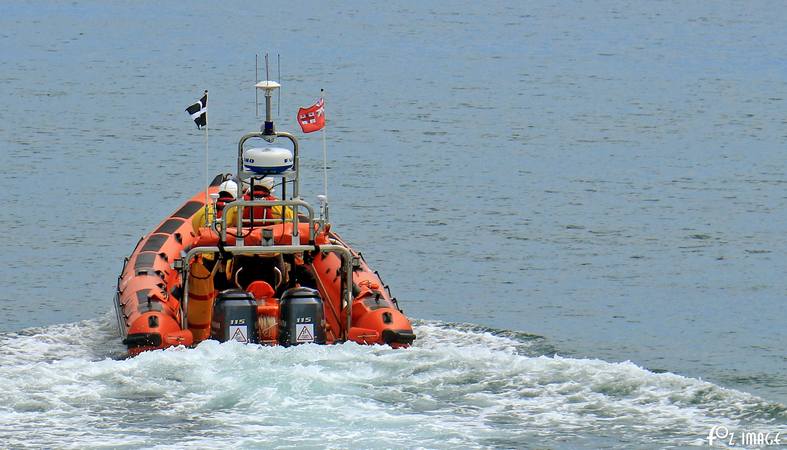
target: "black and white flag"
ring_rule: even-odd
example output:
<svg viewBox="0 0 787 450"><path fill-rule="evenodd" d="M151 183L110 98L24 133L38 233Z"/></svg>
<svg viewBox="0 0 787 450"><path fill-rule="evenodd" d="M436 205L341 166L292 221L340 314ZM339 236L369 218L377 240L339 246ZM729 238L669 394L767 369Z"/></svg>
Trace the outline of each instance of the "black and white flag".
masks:
<svg viewBox="0 0 787 450"><path fill-rule="evenodd" d="M207 125L207 97L208 91L206 90L203 97L197 102L187 108L186 107L186 112L190 114L195 123L199 129Z"/></svg>

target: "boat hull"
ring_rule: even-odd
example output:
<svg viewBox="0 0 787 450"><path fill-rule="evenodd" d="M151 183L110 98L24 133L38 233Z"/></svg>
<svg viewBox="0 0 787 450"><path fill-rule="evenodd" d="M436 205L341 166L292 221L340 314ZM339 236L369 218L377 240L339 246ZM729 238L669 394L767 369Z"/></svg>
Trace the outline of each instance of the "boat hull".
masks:
<svg viewBox="0 0 787 450"><path fill-rule="evenodd" d="M175 262L190 250L201 247L212 248L219 244L219 236L210 228L201 228L195 232L191 220L205 205L205 191L196 194L139 241L119 276L115 301L119 330L130 355L179 345L190 346L210 338L214 304L221 291L227 288L248 292L257 304L257 336L251 341L271 345L289 345L279 339L283 325L279 309L279 297L288 288L306 285L319 293L323 319L317 325L324 333L326 344L352 341L362 344L385 344L395 347L408 347L415 338L411 325L382 281L361 256L355 252L337 235L325 227L309 242L309 223L299 223L300 242L293 243L293 223L279 223L246 230L244 245L260 245L263 240L263 229L269 230L275 245L299 244L313 246L314 250L297 255L281 256L274 262L272 258L235 257L223 259L218 255L199 256L188 262L189 271L184 273L174 268ZM319 250L321 245L341 245L356 256L352 276L352 286L344 286L346 277L342 276L343 259L335 252ZM349 315L341 293L346 289L353 290ZM261 269L276 264L279 275L271 278ZM222 245L236 245L232 227ZM218 192L218 184L215 180L208 193ZM183 305L186 288L188 292L188 305Z"/></svg>

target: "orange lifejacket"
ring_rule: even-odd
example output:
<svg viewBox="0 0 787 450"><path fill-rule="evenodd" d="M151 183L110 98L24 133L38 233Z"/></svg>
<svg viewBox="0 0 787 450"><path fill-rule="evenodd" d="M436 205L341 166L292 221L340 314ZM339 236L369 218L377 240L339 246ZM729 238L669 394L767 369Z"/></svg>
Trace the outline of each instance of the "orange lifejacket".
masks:
<svg viewBox="0 0 787 450"><path fill-rule="evenodd" d="M233 202L235 199L232 197L219 197L216 202L216 210L217 218L221 218L223 214L224 206L229 203Z"/></svg>
<svg viewBox="0 0 787 450"><path fill-rule="evenodd" d="M270 224L275 222L267 223L266 219L279 218L274 216L274 210L269 206L256 206L254 207L245 207L243 213L243 219L251 219L252 217L256 220L261 220L261 224ZM272 201L279 200L270 193L266 195L261 195L259 194L255 195L255 199L259 199ZM245 200L251 200L251 197L248 193L243 195Z"/></svg>

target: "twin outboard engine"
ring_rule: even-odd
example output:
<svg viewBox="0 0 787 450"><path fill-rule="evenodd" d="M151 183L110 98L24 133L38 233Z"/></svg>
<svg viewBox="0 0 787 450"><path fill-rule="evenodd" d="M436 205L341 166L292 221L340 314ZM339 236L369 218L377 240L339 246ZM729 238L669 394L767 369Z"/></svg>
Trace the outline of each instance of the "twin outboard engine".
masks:
<svg viewBox="0 0 787 450"><path fill-rule="evenodd" d="M280 345L295 345L303 343L311 343L324 344L326 340L323 303L317 290L304 287L296 287L285 291L280 302Z"/></svg>
<svg viewBox="0 0 787 450"><path fill-rule="evenodd" d="M279 302L278 333L278 344L286 346L307 343L326 344L323 302L317 290L304 287L296 287L284 292ZM251 293L236 288L220 292L214 303L213 317L211 323L211 339L222 342L233 340L245 343L259 343L257 324L257 303Z"/></svg>
<svg viewBox="0 0 787 450"><path fill-rule="evenodd" d="M211 339L222 342L233 340L244 343L258 343L258 337L256 328L257 316L257 305L253 296L248 292L237 289L231 289L222 292L215 300L211 325Z"/></svg>

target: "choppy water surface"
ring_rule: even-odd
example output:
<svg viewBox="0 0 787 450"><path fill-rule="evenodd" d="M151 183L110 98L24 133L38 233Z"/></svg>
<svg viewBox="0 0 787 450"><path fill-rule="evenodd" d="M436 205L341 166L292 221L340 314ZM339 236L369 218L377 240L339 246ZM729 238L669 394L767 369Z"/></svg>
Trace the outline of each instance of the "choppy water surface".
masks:
<svg viewBox="0 0 787 450"><path fill-rule="evenodd" d="M131 360L111 359L124 350L117 343L107 316L102 321L53 326L0 336L0 375L7 383L0 397L0 437L8 446L41 446L126 448L317 447L401 448L406 447L541 447L546 443L582 448L701 444L701 436L716 424L735 429L766 429L787 418L784 406L705 382L668 373L656 374L629 363L612 363L594 359L576 359L543 355L554 350L540 337L459 324L418 322L418 345L405 351L351 344L332 347L312 346L277 348L206 342L192 350L178 349L145 354Z"/></svg>
<svg viewBox="0 0 787 450"><path fill-rule="evenodd" d="M765 2L573 2L558 4L417 3L185 4L77 2L48 3L4 2L0 7L0 229L5 231L0 270L0 328L3 332L0 439L14 446L201 446L268 446L263 436L276 436L276 445L352 446L633 447L700 444L713 424L728 424L742 431L787 425L787 316L787 233L786 8ZM295 129L294 112L326 90L333 226L382 273L408 314L420 320L418 346L405 352L355 347L268 349L210 345L116 361L120 347L105 318L122 261L140 237L202 186L204 141L182 109L210 89L210 174L233 170L238 136L254 129L253 54L266 50L283 55L280 129ZM311 201L321 189L321 140L316 134L302 136L303 191Z"/></svg>

